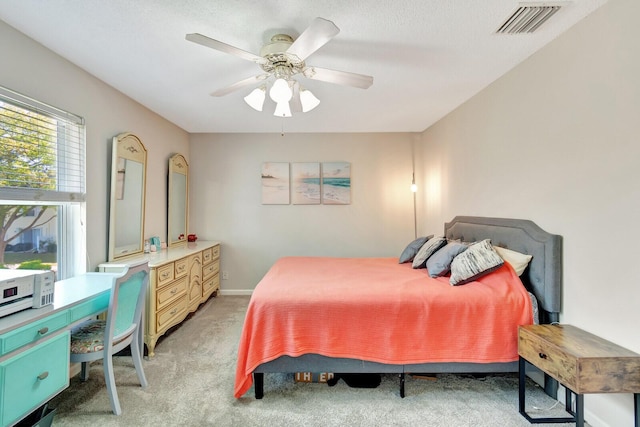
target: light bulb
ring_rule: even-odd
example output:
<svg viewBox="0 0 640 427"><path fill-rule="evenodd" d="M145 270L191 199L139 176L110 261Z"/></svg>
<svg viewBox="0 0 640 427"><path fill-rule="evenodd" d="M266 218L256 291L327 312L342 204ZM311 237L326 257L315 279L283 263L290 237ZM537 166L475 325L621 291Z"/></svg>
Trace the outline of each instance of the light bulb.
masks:
<svg viewBox="0 0 640 427"><path fill-rule="evenodd" d="M254 109L258 111L262 111L265 98L266 88L264 85L260 87L255 89L248 95L244 99L246 103Z"/></svg>
<svg viewBox="0 0 640 427"><path fill-rule="evenodd" d="M272 100L277 103L288 102L292 97L292 91L287 81L279 77L274 83L271 88L269 94Z"/></svg>
<svg viewBox="0 0 640 427"><path fill-rule="evenodd" d="M300 91L300 100L302 107L302 112L306 112L310 111L316 107L320 104L320 100L309 90L304 89Z"/></svg>
<svg viewBox="0 0 640 427"><path fill-rule="evenodd" d="M285 102L278 102L276 106L276 108L274 112L274 116L283 117L290 117L292 116L289 103L288 101L283 101Z"/></svg>

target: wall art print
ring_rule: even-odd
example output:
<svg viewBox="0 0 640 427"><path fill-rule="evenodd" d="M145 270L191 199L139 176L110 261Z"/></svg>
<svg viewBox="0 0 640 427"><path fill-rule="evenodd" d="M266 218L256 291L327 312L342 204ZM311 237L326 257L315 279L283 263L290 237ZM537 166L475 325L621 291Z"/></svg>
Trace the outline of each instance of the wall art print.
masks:
<svg viewBox="0 0 640 427"><path fill-rule="evenodd" d="M343 205L351 204L351 175L349 162L322 162L322 204Z"/></svg>
<svg viewBox="0 0 640 427"><path fill-rule="evenodd" d="M262 204L290 204L290 186L289 163L277 162L265 162L262 166L262 173L261 177L262 187Z"/></svg>
<svg viewBox="0 0 640 427"><path fill-rule="evenodd" d="M320 204L321 200L320 166L320 162L298 162L291 164L291 187L292 203L296 205L316 204Z"/></svg>

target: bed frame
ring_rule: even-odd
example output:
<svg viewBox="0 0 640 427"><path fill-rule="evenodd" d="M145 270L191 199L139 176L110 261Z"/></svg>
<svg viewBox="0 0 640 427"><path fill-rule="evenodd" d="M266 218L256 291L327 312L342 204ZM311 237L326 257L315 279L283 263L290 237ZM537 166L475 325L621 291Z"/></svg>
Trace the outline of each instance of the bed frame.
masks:
<svg viewBox="0 0 640 427"><path fill-rule="evenodd" d="M530 220L463 216L458 216L444 226L444 235L449 239L459 239L465 242L472 242L490 238L492 244L534 256L521 278L526 288L536 296L539 307L539 323L552 323L558 321L561 307L562 279L562 236L547 233ZM299 357L283 356L257 367L253 373L254 381L255 399L261 399L264 394L264 373L301 372L368 373L391 373L398 374L400 378L400 396L404 398L404 378L406 373L493 373L518 372L518 362L482 364L478 363L435 363L400 365L385 364L356 359L332 358L315 354L307 354ZM545 391L551 396L556 397L558 385L552 378L545 376Z"/></svg>

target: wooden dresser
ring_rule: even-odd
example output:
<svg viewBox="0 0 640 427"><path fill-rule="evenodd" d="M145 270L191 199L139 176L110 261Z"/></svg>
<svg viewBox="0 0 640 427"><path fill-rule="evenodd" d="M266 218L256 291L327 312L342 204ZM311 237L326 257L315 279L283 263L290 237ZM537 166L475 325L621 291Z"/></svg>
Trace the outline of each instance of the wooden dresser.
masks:
<svg viewBox="0 0 640 427"><path fill-rule="evenodd" d="M150 358L155 355L155 347L158 340L168 329L182 322L190 312L196 311L200 305L219 289L219 271L220 243L213 241L198 241L180 246L164 249L159 252L141 255L108 263L98 265L99 270L105 272L119 272L126 264L144 260L148 261L150 269L150 281L145 316L145 340Z"/></svg>
<svg viewBox="0 0 640 427"><path fill-rule="evenodd" d="M575 421L577 427L584 426L584 408L583 393L633 393L635 405L635 426L640 427L640 354L631 351L571 325L529 325L519 327L518 346L520 362L519 409L521 414L533 423L570 422ZM537 367L566 387L566 402L565 409L573 416L566 418L531 418L525 411L524 402L525 360ZM571 408L571 393L576 394L576 408L574 412Z"/></svg>

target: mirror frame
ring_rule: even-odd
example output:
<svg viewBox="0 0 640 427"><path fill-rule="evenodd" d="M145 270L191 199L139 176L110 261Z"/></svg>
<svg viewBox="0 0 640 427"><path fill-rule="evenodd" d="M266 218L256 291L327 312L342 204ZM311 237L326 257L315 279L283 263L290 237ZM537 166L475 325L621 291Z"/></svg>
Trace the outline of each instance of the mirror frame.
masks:
<svg viewBox="0 0 640 427"><path fill-rule="evenodd" d="M180 154L175 154L169 158L168 187L167 238L168 247L180 245L187 243L189 211L188 206L189 196L189 166L184 156ZM178 209L180 202L184 208L184 228L183 239L172 240L172 233L175 227L174 220L175 220L174 209ZM184 197L178 201L174 192L176 185L174 181L174 174L185 175L185 192Z"/></svg>
<svg viewBox="0 0 640 427"><path fill-rule="evenodd" d="M145 216L146 190L147 151L144 145L136 135L127 132L120 134L113 138L111 166L111 188L110 209L109 232L109 249L108 262L138 254L143 253ZM137 248L118 253L116 253L116 233L118 220L116 218L116 204L118 200L118 158L142 163L141 206L140 230Z"/></svg>

